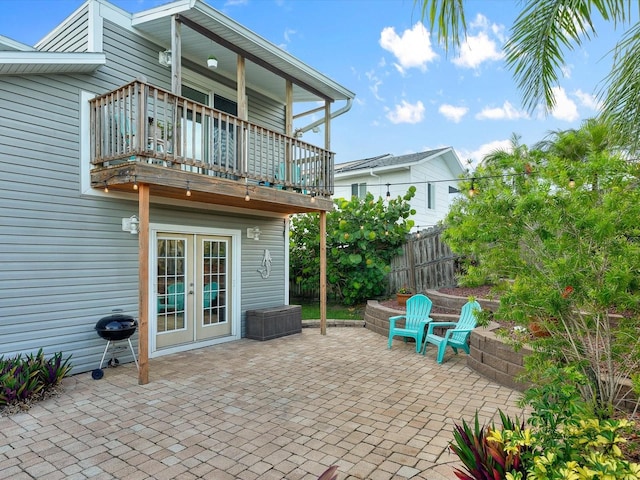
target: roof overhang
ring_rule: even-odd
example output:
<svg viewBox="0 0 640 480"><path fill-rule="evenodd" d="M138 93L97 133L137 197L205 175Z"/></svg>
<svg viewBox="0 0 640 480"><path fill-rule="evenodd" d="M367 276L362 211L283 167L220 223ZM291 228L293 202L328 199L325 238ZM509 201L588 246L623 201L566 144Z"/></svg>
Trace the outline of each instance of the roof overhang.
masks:
<svg viewBox="0 0 640 480"><path fill-rule="evenodd" d="M438 158L442 158L449 168L453 176L458 176L463 174L465 170L458 156L452 147L448 147L413 161L376 166L367 166L348 168L350 164L358 162L347 162L345 166L349 169L342 171L339 170L340 164L336 165L336 170L334 174L334 178L339 179L345 179L353 177L359 177L363 175L371 174L375 175L408 170L412 167L423 163L432 161ZM372 157L373 161L379 158L395 158L392 156L385 155L378 157Z"/></svg>
<svg viewBox="0 0 640 480"><path fill-rule="evenodd" d="M227 77L233 82L236 78L237 54L241 55L249 60L246 64L247 87L255 89L283 101L286 99L285 79L290 79L293 83L293 102L302 102L324 100L332 101L353 99L355 94L323 74L307 65L287 52L203 2L199 0L180 0L175 2L138 13L132 15L132 27L151 40L167 49L171 47L171 17L175 15L183 26L180 31L181 39L182 57L199 64L205 64L209 55L214 53L218 60L218 67L216 73ZM260 80L252 84L252 79Z"/></svg>
<svg viewBox="0 0 640 480"><path fill-rule="evenodd" d="M77 73L89 73L94 71L101 66L106 64L106 57L104 53L68 53L52 52L30 51L0 51L0 75L56 74Z"/></svg>
<svg viewBox="0 0 640 480"><path fill-rule="evenodd" d="M2 35L0 35L0 51L35 51L35 48Z"/></svg>

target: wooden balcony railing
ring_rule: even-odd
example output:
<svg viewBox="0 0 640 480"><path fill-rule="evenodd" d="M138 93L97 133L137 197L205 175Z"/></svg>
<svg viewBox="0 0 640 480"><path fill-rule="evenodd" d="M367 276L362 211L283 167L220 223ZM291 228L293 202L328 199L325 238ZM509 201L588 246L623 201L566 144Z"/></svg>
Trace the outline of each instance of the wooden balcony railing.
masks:
<svg viewBox="0 0 640 480"><path fill-rule="evenodd" d="M91 100L91 161L95 168L126 162L145 162L183 171L295 190L309 194L328 197L333 194L334 153L240 119L239 118L139 81L135 81Z"/></svg>

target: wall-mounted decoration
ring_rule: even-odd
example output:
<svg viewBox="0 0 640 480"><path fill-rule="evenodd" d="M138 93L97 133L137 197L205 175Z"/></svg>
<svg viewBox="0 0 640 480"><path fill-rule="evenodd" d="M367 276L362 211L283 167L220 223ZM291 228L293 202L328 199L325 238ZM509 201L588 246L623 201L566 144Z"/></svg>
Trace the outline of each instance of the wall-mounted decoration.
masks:
<svg viewBox="0 0 640 480"><path fill-rule="evenodd" d="M265 249L261 268L257 269L263 279L269 278L271 272L272 264L272 260L269 249Z"/></svg>

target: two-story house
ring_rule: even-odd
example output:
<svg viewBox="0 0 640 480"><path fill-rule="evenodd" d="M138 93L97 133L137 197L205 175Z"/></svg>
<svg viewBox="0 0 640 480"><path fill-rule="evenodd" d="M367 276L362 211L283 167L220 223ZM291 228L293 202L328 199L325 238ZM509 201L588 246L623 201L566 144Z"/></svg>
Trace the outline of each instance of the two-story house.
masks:
<svg viewBox="0 0 640 480"><path fill-rule="evenodd" d="M389 154L337 164L335 170L335 196L347 198L354 196L364 198L368 192L377 197L395 197L404 195L410 186L416 187L416 194L410 203L417 213L412 217L418 230L435 225L447 215L453 197L458 193L457 186L458 180L465 170L452 146L422 152L396 156Z"/></svg>
<svg viewBox="0 0 640 480"><path fill-rule="evenodd" d="M43 350L71 355L75 373L97 368L106 343L95 331L96 322L116 308L138 319L139 382L148 382L149 358L237 339L243 337L247 310L288 304L288 215L315 211L323 215L332 208L334 157L327 132L322 147L304 142L300 134L321 124L328 133L332 118L349 110L354 93L200 0L182 0L132 14L102 0L88 0L33 47L0 36L0 315L0 356ZM321 110L322 119L312 122L307 114Z"/></svg>

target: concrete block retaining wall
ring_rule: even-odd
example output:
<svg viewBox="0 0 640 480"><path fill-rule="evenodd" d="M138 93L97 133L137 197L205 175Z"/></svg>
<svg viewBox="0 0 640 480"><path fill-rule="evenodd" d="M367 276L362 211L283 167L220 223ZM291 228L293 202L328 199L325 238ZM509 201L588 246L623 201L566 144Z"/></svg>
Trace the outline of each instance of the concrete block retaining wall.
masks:
<svg viewBox="0 0 640 480"><path fill-rule="evenodd" d="M523 356L529 352L525 349L515 353L510 346L503 344L493 331L499 326L495 323L486 328L478 328L473 331L470 337L470 354L467 358L467 365L472 369L498 383L523 391L528 386L520 383L515 379L523 370ZM369 300L365 309L364 318L366 328L385 337L389 335L389 317L402 314L402 312L380 305L377 301ZM459 312L462 305L468 300L445 295L447 302L451 309ZM435 314L431 316L437 321L456 321L459 314ZM426 293L436 305L436 296L431 292ZM488 301L480 301L484 309Z"/></svg>
<svg viewBox="0 0 640 480"><path fill-rule="evenodd" d="M524 357L532 352L527 346L515 353L512 347L506 344L495 334L495 330L500 326L493 321L488 327L480 327L475 329L470 336L470 354L467 358L467 367L500 384L522 391L526 390L530 384L516 380L524 370ZM367 304L364 314L365 327L387 338L389 330L389 317L402 314L402 312L381 305L376 301L370 300ZM440 308L447 308L456 313L448 314L432 314L433 319L441 321L457 321L460 309L467 299L443 294L435 291L428 291L424 293ZM628 411L632 411L635 405L636 400L631 388L631 382L626 382L622 389L620 397L620 407ZM483 309L495 310L500 302L484 299L478 299Z"/></svg>

